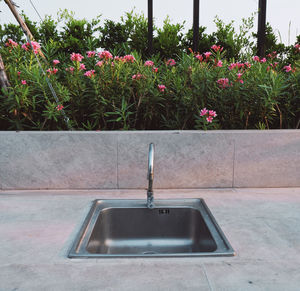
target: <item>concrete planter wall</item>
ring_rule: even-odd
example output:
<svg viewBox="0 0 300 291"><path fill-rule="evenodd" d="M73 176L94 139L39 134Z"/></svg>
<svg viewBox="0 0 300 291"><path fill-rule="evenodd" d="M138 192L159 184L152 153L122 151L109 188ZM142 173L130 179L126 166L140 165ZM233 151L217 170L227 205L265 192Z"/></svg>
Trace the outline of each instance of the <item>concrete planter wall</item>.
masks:
<svg viewBox="0 0 300 291"><path fill-rule="evenodd" d="M147 165L148 145L151 141L155 144L154 181L154 188L248 187L300 187L300 130L244 131L189 131L89 132L0 132L0 188L5 190L12 189L103 189L126 188L147 188Z"/></svg>

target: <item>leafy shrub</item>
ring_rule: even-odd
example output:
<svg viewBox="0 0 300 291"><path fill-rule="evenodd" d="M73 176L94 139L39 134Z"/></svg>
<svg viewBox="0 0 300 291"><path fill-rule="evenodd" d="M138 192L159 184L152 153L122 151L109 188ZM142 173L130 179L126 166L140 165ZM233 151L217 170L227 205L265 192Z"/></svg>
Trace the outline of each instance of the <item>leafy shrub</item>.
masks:
<svg viewBox="0 0 300 291"><path fill-rule="evenodd" d="M161 29L157 29L157 37L154 38L154 45L155 53L159 54L162 58L166 59L167 58L175 58L180 55L183 48L182 47L182 43L183 35L182 31L184 27L184 24L172 24L171 25L170 20L168 16L164 21L163 27Z"/></svg>
<svg viewBox="0 0 300 291"><path fill-rule="evenodd" d="M48 42L44 52L48 59L42 65L53 85L59 100L58 104L53 96L32 52L13 42L8 42L7 46L0 51L7 65L7 71L12 87L0 95L0 111L1 129L36 130L44 130L67 129L62 112L68 116L74 129L84 130L145 129L200 129L219 128L223 129L264 128L294 128L299 127L300 114L299 109L300 99L299 45L294 46L294 56L298 61L290 65L277 63L275 54L264 60L256 56L246 62L231 62L225 58L226 52L221 46L213 45L209 52L201 54L192 54L182 53L180 58L167 60L156 57L145 62L139 53L122 57L114 56L108 51L97 52L92 50L82 55L78 54L64 55L64 59L55 60L56 42ZM200 116L200 110L206 107L217 112L217 118L212 122L205 120L210 116Z"/></svg>
<svg viewBox="0 0 300 291"><path fill-rule="evenodd" d="M216 17L217 31L211 34L205 34L205 27L199 27L200 36L199 49L195 52L189 52L192 45L192 29L183 34L183 24L171 24L167 17L162 28L154 27L154 49L156 54L150 57L147 51L147 20L144 16L129 12L117 22L106 20L100 26L100 16L91 21L75 19L73 14L65 10L60 12L57 21L47 16L39 25L25 18L35 37L42 45L42 50L47 60L40 61L47 77L44 76L33 53L21 46L27 40L21 35L19 27L12 25L0 26L1 54L4 60L11 87L0 92L0 130L48 130L67 129L65 116L69 117L72 128L80 130L149 129L211 129L300 128L300 72L300 51L299 42L292 46L279 45L271 27L267 25L267 57L262 59L253 55L255 51L254 42L249 36L253 23L253 18L245 19L237 33L232 23L226 24ZM48 84L48 78L51 82L58 97L57 103ZM209 109L208 113L202 114L205 107ZM209 112L215 111L217 115L212 117ZM100 47L107 49L102 53ZM58 30L59 24L63 29Z"/></svg>
<svg viewBox="0 0 300 291"><path fill-rule="evenodd" d="M148 23L148 22L144 15L142 14L138 15L132 11L125 14L125 17L121 17L122 22L129 32L128 42L129 51L125 52L128 53L131 51L136 51L140 53L143 58L144 59L145 59L149 56L147 46ZM157 30L154 26L153 31Z"/></svg>
<svg viewBox="0 0 300 291"><path fill-rule="evenodd" d="M113 51L119 54L123 54L126 53L123 49L127 42L129 37L129 32L126 25L109 20L105 20L104 27L99 28L100 36L99 44L101 48L105 48L104 49Z"/></svg>
<svg viewBox="0 0 300 291"><path fill-rule="evenodd" d="M20 41L24 40L24 35L22 30L20 26L18 25L13 24L9 23L10 24L4 24L3 27L0 23L0 39L2 47L5 44L8 39L13 39L17 42L22 42Z"/></svg>
<svg viewBox="0 0 300 291"><path fill-rule="evenodd" d="M196 48L196 52L200 52L209 51L212 45L216 43L216 39L215 36L211 35L209 35L205 33L206 27L202 26L200 26L199 29L199 45L197 49ZM182 41L183 43L182 47L186 49L188 48L192 48L193 46L193 29L189 29Z"/></svg>

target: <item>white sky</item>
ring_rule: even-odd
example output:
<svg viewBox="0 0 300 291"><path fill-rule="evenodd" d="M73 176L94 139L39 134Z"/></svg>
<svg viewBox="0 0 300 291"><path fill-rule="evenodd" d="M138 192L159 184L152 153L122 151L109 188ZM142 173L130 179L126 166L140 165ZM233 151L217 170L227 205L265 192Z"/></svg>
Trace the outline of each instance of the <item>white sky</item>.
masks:
<svg viewBox="0 0 300 291"><path fill-rule="evenodd" d="M147 0L113 0L109 1L93 0L86 0L82 1L74 0L32 0L42 17L47 14L55 16L60 8L74 11L77 18L85 18L89 20L102 13L102 20L107 19L119 21L121 16L135 7L135 11L139 13L142 12L147 16ZM250 17L253 12L257 11L258 7L258 0L200 0L200 25L206 26L208 34L216 30L213 20L217 14L226 24L234 19L236 28L240 23L241 19ZM280 33L283 43L287 44L293 44L300 33L300 0L267 0L267 20L275 30L277 37ZM193 0L159 0L161 1L153 0L154 4L154 16L156 25L161 27L163 21L168 14L172 23L174 23L186 21L185 29L192 27L193 9ZM29 0L14 0L20 7L32 20L39 21L39 19L31 5ZM15 22L14 18L3 0L0 4L0 23ZM257 18L255 21L255 31L257 24Z"/></svg>

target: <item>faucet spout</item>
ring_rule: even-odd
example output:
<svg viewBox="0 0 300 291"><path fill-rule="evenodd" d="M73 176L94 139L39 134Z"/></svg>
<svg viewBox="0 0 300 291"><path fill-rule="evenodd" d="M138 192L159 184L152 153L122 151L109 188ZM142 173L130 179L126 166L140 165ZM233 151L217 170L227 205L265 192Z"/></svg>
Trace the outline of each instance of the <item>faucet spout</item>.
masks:
<svg viewBox="0 0 300 291"><path fill-rule="evenodd" d="M148 173L147 175L148 181L147 200L147 207L150 209L154 208L154 204L153 187L154 171L153 167L154 159L154 144L152 143L149 144L148 164Z"/></svg>

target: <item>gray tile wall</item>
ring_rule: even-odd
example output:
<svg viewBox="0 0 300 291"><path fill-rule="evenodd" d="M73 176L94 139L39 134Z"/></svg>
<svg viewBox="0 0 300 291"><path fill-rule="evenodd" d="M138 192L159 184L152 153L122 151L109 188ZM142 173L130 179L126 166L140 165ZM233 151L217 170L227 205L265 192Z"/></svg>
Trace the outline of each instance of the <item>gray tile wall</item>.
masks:
<svg viewBox="0 0 300 291"><path fill-rule="evenodd" d="M98 188L117 188L117 136L112 134L107 133L61 132L22 132L18 133L10 132L0 133L0 184L2 189L52 189L85 188L89 189Z"/></svg>
<svg viewBox="0 0 300 291"><path fill-rule="evenodd" d="M147 186L147 172L148 146L151 141L155 144L154 167L154 186L158 188L188 188L211 187L232 187L232 177L233 173L232 164L234 150L233 141L231 138L220 132L218 136L204 132L193 132L189 131L171 132L148 132L121 134L119 136L118 150L119 154L118 161L118 179L120 188L142 188Z"/></svg>
<svg viewBox="0 0 300 291"><path fill-rule="evenodd" d="M154 188L189 188L242 187L300 187L300 130L250 131L175 131L99 132L0 132L0 189L104 189L127 188L147 188L147 164L148 146L151 141L155 144L154 181Z"/></svg>
<svg viewBox="0 0 300 291"><path fill-rule="evenodd" d="M300 130L288 131L279 130L277 131L261 131L243 132L235 135L234 184L235 187L295 187L300 186Z"/></svg>

